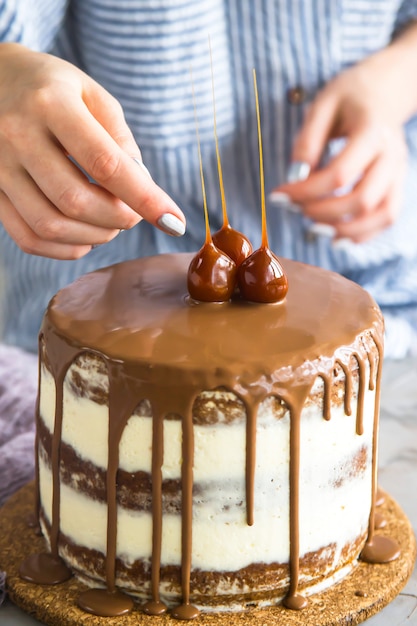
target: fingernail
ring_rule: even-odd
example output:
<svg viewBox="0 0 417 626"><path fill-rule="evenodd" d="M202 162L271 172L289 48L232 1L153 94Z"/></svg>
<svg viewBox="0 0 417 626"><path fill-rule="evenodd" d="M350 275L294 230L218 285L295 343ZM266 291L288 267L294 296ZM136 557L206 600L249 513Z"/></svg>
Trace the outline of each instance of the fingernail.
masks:
<svg viewBox="0 0 417 626"><path fill-rule="evenodd" d="M178 218L174 215L169 213L165 213L158 219L157 223L160 228L169 234L176 236L180 236L184 235L185 231L185 224Z"/></svg>
<svg viewBox="0 0 417 626"><path fill-rule="evenodd" d="M317 223L312 224L309 228L309 233L317 235L326 236L330 238L334 237L336 233L336 229L332 226L327 224L317 222Z"/></svg>
<svg viewBox="0 0 417 626"><path fill-rule="evenodd" d="M285 204L290 203L292 202L290 197L286 194L281 192L276 191L272 191L268 196L269 201L272 203L281 204Z"/></svg>
<svg viewBox="0 0 417 626"><path fill-rule="evenodd" d="M136 157L132 157L132 158L146 173L151 179L152 177L149 171L140 158Z"/></svg>
<svg viewBox="0 0 417 626"><path fill-rule="evenodd" d="M300 207L292 202L291 198L287 194L280 192L271 192L268 197L268 199L271 203L281 207L287 211L292 213L299 214L301 211Z"/></svg>
<svg viewBox="0 0 417 626"><path fill-rule="evenodd" d="M300 162L296 161L291 163L288 169L287 176L287 182L291 183L295 182L299 182L307 179L310 174L311 169L310 165L306 162Z"/></svg>

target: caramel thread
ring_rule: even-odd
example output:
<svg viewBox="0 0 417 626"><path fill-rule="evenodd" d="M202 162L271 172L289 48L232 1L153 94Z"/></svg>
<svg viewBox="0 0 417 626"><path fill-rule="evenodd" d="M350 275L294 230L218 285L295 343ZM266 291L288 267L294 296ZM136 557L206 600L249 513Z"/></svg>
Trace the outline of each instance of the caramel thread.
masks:
<svg viewBox="0 0 417 626"><path fill-rule="evenodd" d="M265 194L264 181L263 149L262 140L261 125L260 112L259 99L256 75L256 71L253 67L253 79L255 95L258 139L259 164L260 186L262 221L262 240L261 248L268 248L269 246L267 230Z"/></svg>
<svg viewBox="0 0 417 626"><path fill-rule="evenodd" d="M219 179L219 184L221 199L223 222L223 228L227 228L229 225L229 221L227 211L227 207L224 189L223 177L220 153L217 129L217 119L216 106L214 82L213 60L210 34L209 36L209 47L210 59L211 77L212 91L213 113L214 134L215 142L217 166Z"/></svg>
<svg viewBox="0 0 417 626"><path fill-rule="evenodd" d="M206 191L201 150L201 146L199 128L197 112L195 92L194 82L192 68L191 66L190 69L193 108L197 143L200 177L205 220L205 245L212 243L212 239L210 229L208 211Z"/></svg>

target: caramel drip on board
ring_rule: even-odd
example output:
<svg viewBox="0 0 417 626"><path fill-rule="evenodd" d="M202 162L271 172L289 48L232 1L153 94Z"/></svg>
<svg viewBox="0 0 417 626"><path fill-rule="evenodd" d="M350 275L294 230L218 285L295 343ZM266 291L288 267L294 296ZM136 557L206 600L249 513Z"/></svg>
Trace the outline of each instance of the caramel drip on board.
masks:
<svg viewBox="0 0 417 626"><path fill-rule="evenodd" d="M298 406L296 410L291 410L290 427L290 564L290 584L288 593L284 601L285 606L290 609L298 610L305 607L307 603L306 599L298 594L299 574L300 545L299 526L299 492L300 470L300 424L301 412Z"/></svg>
<svg viewBox="0 0 417 626"><path fill-rule="evenodd" d="M78 599L78 606L88 612L102 616L108 616L125 615L133 609L133 600L128 596L117 591L116 587L117 529L117 473L119 466L119 447L124 428L137 403L131 397L130 388L126 385L125 380L120 371L120 366L107 361L109 384L108 439L108 460L106 476L107 518L107 540L105 560L106 586L104 590L99 589L89 590L81 594Z"/></svg>
<svg viewBox="0 0 417 626"><path fill-rule="evenodd" d="M378 447L380 396L380 391L382 372L382 342L374 336L374 340L377 346L379 354L375 386L376 390L376 397L374 410L373 443L372 449L373 453L372 462L372 489L371 510L369 520L368 536L365 546L360 555L362 560L369 563L387 563L396 559L400 554L400 547L396 541L388 537L375 535L376 521L375 521L378 496L377 477L377 455Z"/></svg>
<svg viewBox="0 0 417 626"><path fill-rule="evenodd" d="M181 539L182 547L181 570L182 604L174 609L172 613L173 617L180 619L192 619L199 615L199 610L190 604L190 580L192 564L192 525L193 503L193 475L194 453L194 438L192 416L191 409L184 417L182 421L183 429L183 435L182 450L183 454L182 467L182 529Z"/></svg>

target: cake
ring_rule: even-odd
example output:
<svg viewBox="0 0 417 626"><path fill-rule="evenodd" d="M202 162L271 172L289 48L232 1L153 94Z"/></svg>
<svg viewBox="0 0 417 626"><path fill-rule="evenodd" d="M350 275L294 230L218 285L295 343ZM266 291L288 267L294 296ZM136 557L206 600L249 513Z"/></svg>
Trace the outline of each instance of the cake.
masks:
<svg viewBox="0 0 417 626"><path fill-rule="evenodd" d="M283 259L290 289L284 301L276 304L247 303L237 294L227 303L197 303L187 295L187 272L192 254L168 254L125 262L87 274L57 293L48 306L39 337L40 372L37 418L37 499L40 523L52 556L34 555L21 567L21 575L32 582L61 582L72 572L90 588L79 600L81 608L102 615L116 615L128 610L133 597L149 615L170 611L181 620L196 617L199 611L237 611L283 603L290 610L304 607L310 595L338 583L363 558L374 562L391 560L399 553L393 541L374 533L379 395L383 347L383 319L372 297L358 285L332 272Z"/></svg>

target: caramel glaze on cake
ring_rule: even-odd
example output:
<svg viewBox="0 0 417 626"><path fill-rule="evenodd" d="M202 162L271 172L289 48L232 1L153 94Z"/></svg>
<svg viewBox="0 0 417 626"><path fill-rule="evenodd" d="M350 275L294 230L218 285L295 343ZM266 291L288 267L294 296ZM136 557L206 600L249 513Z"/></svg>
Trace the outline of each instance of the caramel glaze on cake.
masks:
<svg viewBox="0 0 417 626"><path fill-rule="evenodd" d="M104 583L105 589L98 598L91 591L79 602L84 609L104 615L121 614L130 607L116 591L118 587L143 599L145 613L162 614L168 604L177 618L186 619L198 615L196 605L221 610L267 605L283 600L288 608L302 608L309 587L333 580L353 566L360 553L373 562L389 561L399 553L391 540L375 534L376 463L383 328L382 315L370 295L357 285L335 274L288 260L283 262L290 286L286 300L276 305L246 303L237 296L227 303L196 303L187 296L187 272L192 256L179 253L129 261L85 275L57 294L50 302L40 334L40 375L52 379L55 391L52 425L48 428L42 413L46 402L41 384L38 406L38 505L40 518L51 549L51 569L44 555L35 555L22 565L21 576L36 582L57 582L69 575L59 556L90 584ZM288 545L288 558L280 562L251 561L238 568L201 568L192 562L196 541L195 516L207 490L211 498L213 486L193 479L198 469L196 433L220 424L225 429L244 423L244 446L242 468L244 497L221 508L245 513L243 526L256 528L258 513L257 473L262 451L256 448L265 415L272 416L275 424L288 420L288 484L277 487L288 492L288 534L282 541ZM336 421L334 412L339 406L355 440L355 454L336 470L329 467L335 493L348 481L357 477L364 481L365 497L358 498L357 508L365 510L366 523L349 543L339 546L324 537L321 548L301 553L300 526L307 523L300 518L304 495L300 443L304 426L302 413L312 407L321 414L321 428ZM82 457L70 444L61 439L66 389L76 398L84 398L106 408L108 418L107 465L100 468ZM77 544L61 526L62 493L68 486L106 507L105 547L103 551ZM149 558L126 563L118 552L118 517L121 509L151 516ZM119 468L119 447L129 420L136 415L150 424L151 463L149 469L131 472ZM180 476L167 479L162 471L169 446L163 431L170 423L181 430ZM179 562L163 562L165 523L180 524ZM49 492L39 466L51 474ZM272 465L269 483L282 472ZM214 518L211 540L216 543L216 522ZM321 459L325 472L327 451L324 447ZM88 380L93 369L97 383Z"/></svg>

